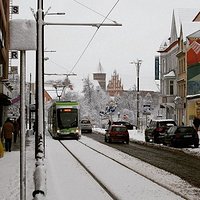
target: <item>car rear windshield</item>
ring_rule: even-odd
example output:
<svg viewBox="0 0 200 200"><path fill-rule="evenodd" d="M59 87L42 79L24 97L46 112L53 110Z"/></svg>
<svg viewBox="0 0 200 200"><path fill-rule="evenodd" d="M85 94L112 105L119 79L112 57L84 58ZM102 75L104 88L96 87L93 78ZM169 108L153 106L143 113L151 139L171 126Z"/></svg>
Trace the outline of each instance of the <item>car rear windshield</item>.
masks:
<svg viewBox="0 0 200 200"><path fill-rule="evenodd" d="M184 133L194 133L195 131L196 130L192 127L180 127L176 130L179 132Z"/></svg>
<svg viewBox="0 0 200 200"><path fill-rule="evenodd" d="M157 126L162 127L167 127L174 126L177 124L173 121L166 121L164 122L159 122L159 125Z"/></svg>
<svg viewBox="0 0 200 200"><path fill-rule="evenodd" d="M121 132L123 132L127 130L127 128L125 127L112 127L112 131Z"/></svg>

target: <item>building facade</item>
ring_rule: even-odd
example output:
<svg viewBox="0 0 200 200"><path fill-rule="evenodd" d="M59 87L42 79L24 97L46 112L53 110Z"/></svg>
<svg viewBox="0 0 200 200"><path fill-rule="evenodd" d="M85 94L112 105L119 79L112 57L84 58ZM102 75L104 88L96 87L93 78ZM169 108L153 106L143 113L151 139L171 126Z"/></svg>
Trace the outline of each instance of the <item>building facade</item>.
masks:
<svg viewBox="0 0 200 200"><path fill-rule="evenodd" d="M121 96L123 92L123 86L120 78L119 77L119 73L118 75L116 69L113 73L113 75L111 77L107 86L107 91L110 97L111 96Z"/></svg>
<svg viewBox="0 0 200 200"><path fill-rule="evenodd" d="M199 34L197 30L200 30L199 26L200 14L197 9L193 9L193 12L185 10L185 13L181 12L178 13L184 15L184 17L173 12L172 18L171 29L171 33L169 39L162 44L160 50L158 51L160 54L160 87L162 98L161 104L164 108L166 113L166 118L173 118L179 125L184 124L191 125L193 119L195 115L198 115L198 109L200 102L194 102L194 95L197 97L200 91L198 93L198 82L193 82L193 79L200 80L197 75L199 70L200 70L198 57L199 59L198 51L200 50L199 46ZM179 32L179 35L176 33Z"/></svg>
<svg viewBox="0 0 200 200"><path fill-rule="evenodd" d="M176 56L178 52L178 41L177 32L174 13L173 12L172 18L171 31L170 38L161 45L159 50L160 56L160 89L162 101L161 99L161 105L165 110L165 117L174 119L176 118L175 105L174 100L177 95L177 66L178 60Z"/></svg>
<svg viewBox="0 0 200 200"><path fill-rule="evenodd" d="M196 32L191 34L186 38L188 38L188 42L187 57L187 122L191 124L191 122L195 116L199 118L200 118L200 31L198 31Z"/></svg>
<svg viewBox="0 0 200 200"><path fill-rule="evenodd" d="M9 15L10 9L10 1L8 0L0 0L0 128L7 114L8 107L11 103L10 99L11 97L11 93L12 89L8 80L9 60L9 19L10 13Z"/></svg>
<svg viewBox="0 0 200 200"><path fill-rule="evenodd" d="M177 80L177 95L174 100L177 118L177 121L179 125L182 124L186 124L186 94L187 90L186 89L187 79L187 75L186 71L187 67L186 50L186 43L183 37L183 32L182 25L180 31L180 36L178 42L178 52L176 56L177 56L178 60Z"/></svg>

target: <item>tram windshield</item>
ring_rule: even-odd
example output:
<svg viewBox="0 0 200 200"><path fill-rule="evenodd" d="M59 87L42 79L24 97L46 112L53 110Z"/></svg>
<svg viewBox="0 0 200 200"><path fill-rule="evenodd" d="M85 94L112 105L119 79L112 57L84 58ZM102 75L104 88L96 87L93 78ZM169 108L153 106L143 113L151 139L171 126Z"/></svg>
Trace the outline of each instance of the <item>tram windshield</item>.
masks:
<svg viewBox="0 0 200 200"><path fill-rule="evenodd" d="M57 109L57 116L58 122L58 126L60 129L76 127L78 126L78 111L77 109L67 108L63 108L61 109Z"/></svg>

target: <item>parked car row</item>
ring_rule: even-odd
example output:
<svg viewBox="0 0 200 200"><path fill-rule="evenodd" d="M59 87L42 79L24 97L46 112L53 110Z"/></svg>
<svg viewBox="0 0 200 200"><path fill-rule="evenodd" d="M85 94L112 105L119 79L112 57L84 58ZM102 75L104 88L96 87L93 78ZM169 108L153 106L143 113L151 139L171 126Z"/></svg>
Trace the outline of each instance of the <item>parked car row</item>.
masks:
<svg viewBox="0 0 200 200"><path fill-rule="evenodd" d="M177 125L173 119L161 119L159 120L151 120L148 126L145 130L145 141L160 144L162 144L175 147L183 147L192 145L196 148L200 147L199 146L199 137L196 130L193 126L177 126ZM129 144L129 134L128 130L132 130L137 128L136 127L128 122L124 121L115 121L110 125L106 131L105 136L105 142L120 142ZM81 122L81 131L82 133L87 132L92 133L92 125L89 119L82 119Z"/></svg>
<svg viewBox="0 0 200 200"><path fill-rule="evenodd" d="M174 120L172 119L160 119L158 120L151 120L149 124L145 130L145 141L148 142L159 143L163 143L164 136L167 130L172 126L176 126L176 124Z"/></svg>
<svg viewBox="0 0 200 200"><path fill-rule="evenodd" d="M145 130L145 140L146 142L150 142L167 145L175 147L184 147L192 145L196 148L199 146L199 139L198 134L194 127L192 126L177 126L177 125L173 119L163 119L159 120L151 120L148 127Z"/></svg>

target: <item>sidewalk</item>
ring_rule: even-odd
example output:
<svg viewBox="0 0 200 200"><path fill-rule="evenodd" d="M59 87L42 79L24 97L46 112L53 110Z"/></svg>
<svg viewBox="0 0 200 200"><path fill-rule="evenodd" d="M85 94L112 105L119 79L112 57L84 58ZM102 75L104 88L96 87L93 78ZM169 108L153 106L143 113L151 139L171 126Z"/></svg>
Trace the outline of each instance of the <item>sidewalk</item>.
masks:
<svg viewBox="0 0 200 200"><path fill-rule="evenodd" d="M12 150L11 152L4 152L4 157L0 158L0 167L1 171L0 176L1 181L0 182L0 199L3 200L20 200L20 142L18 137L17 144L13 143ZM26 137L26 186L27 184L26 191L27 199L32 199L32 193L34 190L33 174L35 167L35 154L34 150L35 148L34 139L35 139L34 135L30 135L29 137Z"/></svg>

